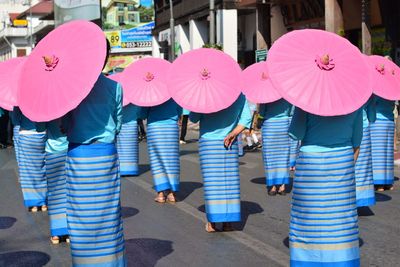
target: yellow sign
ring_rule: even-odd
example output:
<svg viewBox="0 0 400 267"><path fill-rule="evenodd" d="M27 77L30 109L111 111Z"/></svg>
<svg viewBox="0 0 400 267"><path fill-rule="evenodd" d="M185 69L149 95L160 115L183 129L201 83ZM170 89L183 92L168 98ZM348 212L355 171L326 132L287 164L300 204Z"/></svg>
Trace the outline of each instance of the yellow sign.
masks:
<svg viewBox="0 0 400 267"><path fill-rule="evenodd" d="M121 42L120 31L108 31L110 32L105 32L106 36L107 39L109 40L111 47L117 47L121 46Z"/></svg>
<svg viewBox="0 0 400 267"><path fill-rule="evenodd" d="M27 27L28 23L28 21L26 20L13 20L13 26L16 27Z"/></svg>

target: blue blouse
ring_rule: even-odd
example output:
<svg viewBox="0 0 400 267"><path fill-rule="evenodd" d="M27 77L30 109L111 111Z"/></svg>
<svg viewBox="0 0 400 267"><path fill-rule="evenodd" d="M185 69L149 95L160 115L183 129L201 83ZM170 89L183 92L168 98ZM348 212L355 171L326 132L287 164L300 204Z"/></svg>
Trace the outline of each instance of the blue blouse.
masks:
<svg viewBox="0 0 400 267"><path fill-rule="evenodd" d="M250 129L252 118L252 116L247 102L244 95L240 95L238 99L229 107L223 110L214 113L206 114L197 113L191 112L189 116L190 120L195 123L200 122L200 137L206 139L219 140L224 139L238 124Z"/></svg>
<svg viewBox="0 0 400 267"><path fill-rule="evenodd" d="M289 134L293 139L302 141L300 150L307 152L320 152L333 150L347 147L351 147L355 148L360 146L362 138L363 129L362 112L360 109L348 115L340 116L325 117L311 114L304 111L296 107L294 114L289 130Z"/></svg>
<svg viewBox="0 0 400 267"><path fill-rule="evenodd" d="M46 123L44 122L34 122L29 119L21 112L19 108L15 107L12 113L12 120L15 126L16 125L20 125L20 131L25 130L40 132L42 132L46 130Z"/></svg>
<svg viewBox="0 0 400 267"><path fill-rule="evenodd" d="M63 122L63 126L67 131L67 138L70 143L85 144L89 144L95 142L108 143L112 143L115 141L115 137L120 131L122 123L122 87L116 82L107 78L101 74L88 96L79 104L77 108L68 113Z"/></svg>
<svg viewBox="0 0 400 267"><path fill-rule="evenodd" d="M182 109L172 98L162 104L156 106L150 107L142 107L141 111L141 119L147 119L147 125L154 124L176 124L178 120L182 113Z"/></svg>
<svg viewBox="0 0 400 267"><path fill-rule="evenodd" d="M393 113L395 105L395 101L387 100L382 98L378 96L375 96L376 100L376 110L377 116L376 114L377 119L389 120L394 121L394 115Z"/></svg>
<svg viewBox="0 0 400 267"><path fill-rule="evenodd" d="M47 135L48 140L47 138L45 149L47 153L58 153L66 151L68 148L68 144L67 137L65 134L61 133L61 119L57 119L46 123Z"/></svg>
<svg viewBox="0 0 400 267"><path fill-rule="evenodd" d="M274 102L260 105L260 115L265 119L263 120L276 119L285 118L290 116L292 105L288 102L282 98Z"/></svg>
<svg viewBox="0 0 400 267"><path fill-rule="evenodd" d="M141 107L133 104L128 104L122 108L122 122L123 124L128 123L134 121L138 121L136 120L140 118L141 111Z"/></svg>

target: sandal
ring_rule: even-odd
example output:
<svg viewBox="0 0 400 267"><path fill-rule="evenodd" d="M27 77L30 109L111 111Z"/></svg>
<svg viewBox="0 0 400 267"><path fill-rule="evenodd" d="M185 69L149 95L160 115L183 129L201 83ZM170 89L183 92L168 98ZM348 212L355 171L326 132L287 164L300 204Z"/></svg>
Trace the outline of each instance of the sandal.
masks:
<svg viewBox="0 0 400 267"><path fill-rule="evenodd" d="M51 243L54 245L56 245L60 243L60 238L57 236L52 236L50 239Z"/></svg>
<svg viewBox="0 0 400 267"><path fill-rule="evenodd" d="M274 185L268 192L268 195L271 196L276 196L277 193L276 188Z"/></svg>
<svg viewBox="0 0 400 267"><path fill-rule="evenodd" d="M71 237L67 236L66 235L65 242L69 244L70 242L70 238Z"/></svg>
<svg viewBox="0 0 400 267"><path fill-rule="evenodd" d="M216 228L215 227L215 223L213 223L207 222L205 226L205 231L208 233L213 233L217 232Z"/></svg>
<svg viewBox="0 0 400 267"><path fill-rule="evenodd" d="M385 191L385 190L383 186L378 186L376 189L377 192L381 192Z"/></svg>
<svg viewBox="0 0 400 267"><path fill-rule="evenodd" d="M165 203L166 201L165 195L162 193L163 194L158 194L156 198L155 199L154 198L155 202L160 203Z"/></svg>
<svg viewBox="0 0 400 267"><path fill-rule="evenodd" d="M173 194L172 192L168 194L166 199L168 203L176 203L176 199L174 193Z"/></svg>
<svg viewBox="0 0 400 267"><path fill-rule="evenodd" d="M223 223L223 231L227 232L234 231L235 231L235 230L232 225L231 223Z"/></svg>
<svg viewBox="0 0 400 267"><path fill-rule="evenodd" d="M38 207L36 206L34 206L30 208L30 212L35 213L38 211Z"/></svg>
<svg viewBox="0 0 400 267"><path fill-rule="evenodd" d="M41 211L44 212L48 210L48 209L47 205L42 205L41 207Z"/></svg>
<svg viewBox="0 0 400 267"><path fill-rule="evenodd" d="M286 196L286 189L284 185L281 185L277 193L280 195L284 196L285 194Z"/></svg>

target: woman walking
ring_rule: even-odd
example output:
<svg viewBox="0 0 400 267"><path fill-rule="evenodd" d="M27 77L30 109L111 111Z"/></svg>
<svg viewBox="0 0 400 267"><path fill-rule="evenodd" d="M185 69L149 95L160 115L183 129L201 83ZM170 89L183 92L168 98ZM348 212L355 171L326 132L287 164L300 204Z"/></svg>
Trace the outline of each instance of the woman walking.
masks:
<svg viewBox="0 0 400 267"><path fill-rule="evenodd" d="M167 201L174 204L176 200L175 192L179 191L180 177L179 144L179 133L178 120L182 112L182 108L178 106L174 100L170 99L169 100L157 106L152 107L142 108L141 119L147 119L147 142L151 168L153 178L154 188L157 193L155 201L159 203L164 203Z"/></svg>
<svg viewBox="0 0 400 267"><path fill-rule="evenodd" d="M240 184L237 137L245 129L250 127L252 117L244 95L240 95L238 99L229 107L220 111L208 114L190 113L190 120L195 123L200 121L200 134L199 149L201 169L204 182L204 188L205 208L208 221L205 228L207 232L213 232L217 231L215 224L223 222L223 231L229 231L233 230L231 223L241 221L240 192Z"/></svg>
<svg viewBox="0 0 400 267"><path fill-rule="evenodd" d="M67 136L61 132L61 120L59 119L46 123L47 136L46 147L45 146L46 156L45 160L46 164L46 172L48 195L48 212L49 216L51 240L52 244L58 244L63 237L69 243L66 213L66 207L67 203L66 198L66 173L65 169L68 146Z"/></svg>
<svg viewBox="0 0 400 267"><path fill-rule="evenodd" d="M360 266L358 219L356 205L356 193L354 173L354 162L357 157L362 137L362 111L357 111L345 116L324 117L311 114L296 108L289 132L293 139L302 140L294 179L289 238L290 248L291 266Z"/></svg>
<svg viewBox="0 0 400 267"><path fill-rule="evenodd" d="M391 190L393 189L394 175L394 149L393 145L395 124L393 111L395 102L376 96L376 121L370 125L371 137L372 164L373 176L373 180L376 187L377 191Z"/></svg>
<svg viewBox="0 0 400 267"><path fill-rule="evenodd" d="M139 175L139 154L138 125L137 120L140 115L140 107L133 104L129 104L123 107L122 118L122 125L120 133L117 136L117 142L116 142L120 165L120 172L121 176L129 175L131 176L135 176Z"/></svg>
<svg viewBox="0 0 400 267"><path fill-rule="evenodd" d="M260 105L260 115L265 118L262 127L263 157L266 179L266 184L269 189L268 194L274 197L277 193L285 196L286 192L285 184L289 184L290 174L290 168L289 164L290 158L290 147L291 145L288 133L289 123L289 116L292 105L284 99L281 99L274 102Z"/></svg>

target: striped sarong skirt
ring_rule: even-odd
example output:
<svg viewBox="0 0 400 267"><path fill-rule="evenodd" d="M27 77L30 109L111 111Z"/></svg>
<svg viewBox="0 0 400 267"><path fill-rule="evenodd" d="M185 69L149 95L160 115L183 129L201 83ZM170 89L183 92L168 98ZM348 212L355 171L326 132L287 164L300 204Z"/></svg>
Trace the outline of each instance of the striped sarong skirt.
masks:
<svg viewBox="0 0 400 267"><path fill-rule="evenodd" d="M15 153L15 157L16 157L17 164L19 164L19 142L19 135L20 125L17 125L13 127L13 141Z"/></svg>
<svg viewBox="0 0 400 267"><path fill-rule="evenodd" d="M288 134L289 122L289 118L283 118L281 119L272 119L264 121L262 127L262 139L263 145L262 149L263 153L264 168L266 177L266 185L269 186L289 184L290 172L290 168L289 164L290 158L290 139Z"/></svg>
<svg viewBox="0 0 400 267"><path fill-rule="evenodd" d="M378 119L375 122L370 124L371 137L372 157L373 179L375 185L392 185L394 182L394 130L395 126L394 121Z"/></svg>
<svg viewBox="0 0 400 267"><path fill-rule="evenodd" d="M119 165L117 152L115 144L95 143L88 145L70 144L67 156L66 172L67 176L67 219L68 227L71 243L72 266L125 266L126 262L124 248L124 241L120 199L120 184Z"/></svg>
<svg viewBox="0 0 400 267"><path fill-rule="evenodd" d="M131 122L122 124L121 130L117 137L117 148L120 165L120 175L130 175L135 176L139 174L139 158L138 135L138 125L136 121Z"/></svg>
<svg viewBox="0 0 400 267"><path fill-rule="evenodd" d="M23 134L20 133L18 138L19 150L18 148L20 182L24 200L24 204L26 207L30 207L46 205L47 201L47 182L45 174L45 150L46 134L41 133Z"/></svg>
<svg viewBox="0 0 400 267"><path fill-rule="evenodd" d="M217 140L200 139L199 144L199 150L201 170L204 182L205 211L209 222L232 222L241 221L240 190L239 161L238 158L238 146L235 142L230 149L225 149L223 139Z"/></svg>
<svg viewBox="0 0 400 267"><path fill-rule="evenodd" d="M147 143L154 185L154 189L158 192L166 190L179 191L180 177L179 131L179 128L177 124L149 124L147 128L148 129L147 136Z"/></svg>
<svg viewBox="0 0 400 267"><path fill-rule="evenodd" d="M363 136L358 159L357 160L355 166L356 195L356 199L357 207L368 206L375 205L375 198L374 185L372 171L371 143L370 130L369 126L363 128Z"/></svg>
<svg viewBox="0 0 400 267"><path fill-rule="evenodd" d="M67 223L66 214L66 177L65 173L66 157L66 152L62 152L58 153L46 153L46 173L48 193L48 210L50 225L50 230L51 236L61 236L68 235Z"/></svg>
<svg viewBox="0 0 400 267"><path fill-rule="evenodd" d="M358 219L356 205L356 196L354 172L354 156L352 147L324 152L300 152L297 162L293 188L293 192L289 238L290 244L290 250L291 266L359 266L359 240Z"/></svg>

